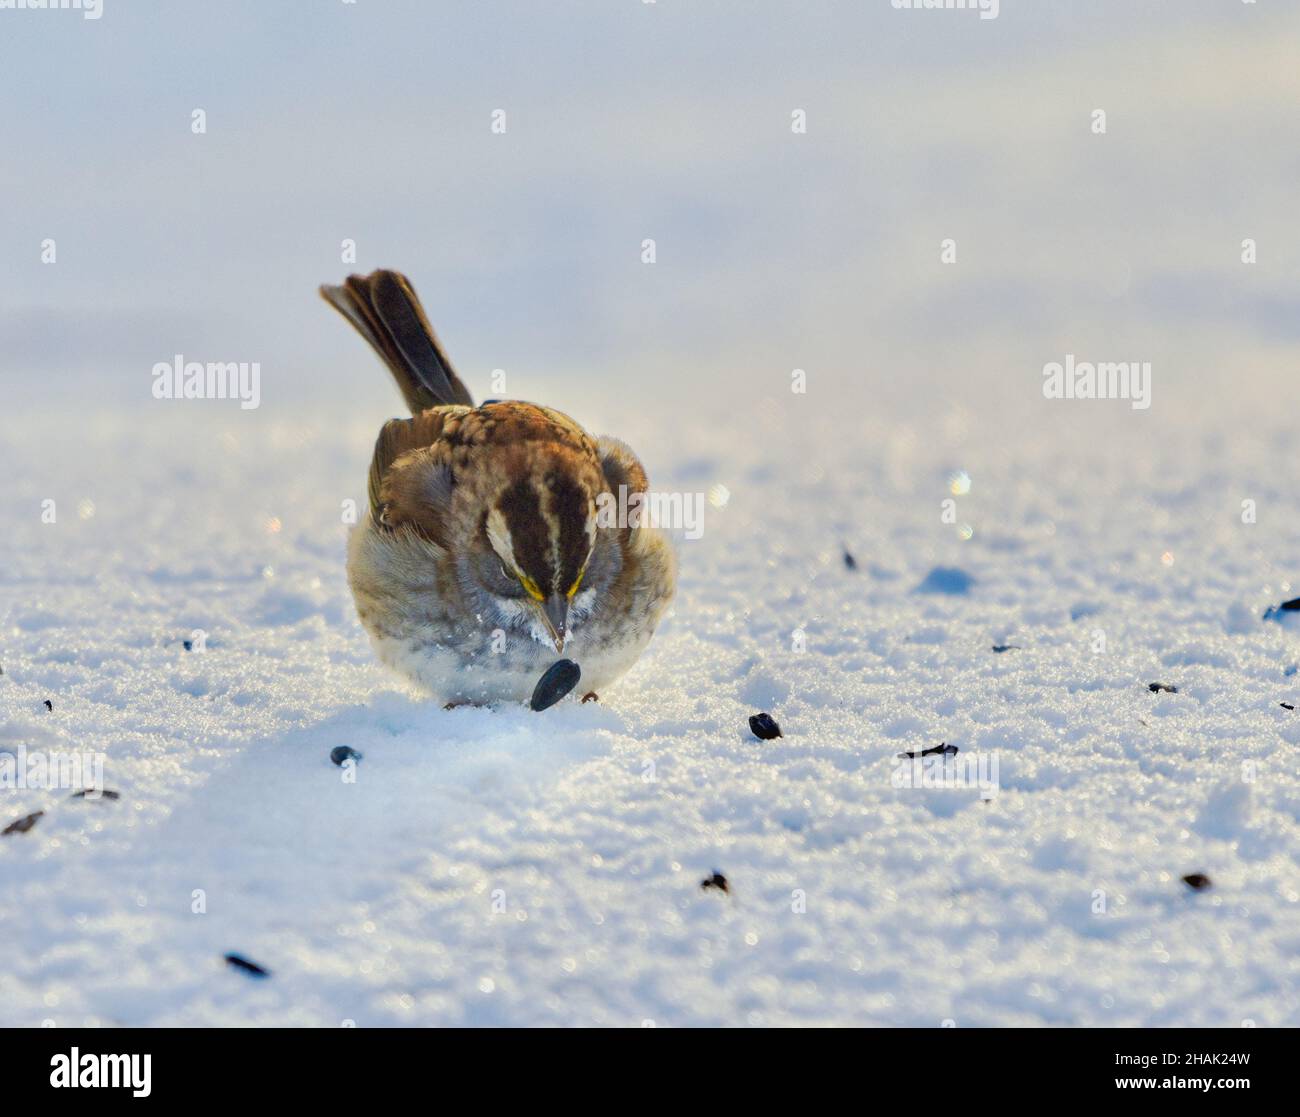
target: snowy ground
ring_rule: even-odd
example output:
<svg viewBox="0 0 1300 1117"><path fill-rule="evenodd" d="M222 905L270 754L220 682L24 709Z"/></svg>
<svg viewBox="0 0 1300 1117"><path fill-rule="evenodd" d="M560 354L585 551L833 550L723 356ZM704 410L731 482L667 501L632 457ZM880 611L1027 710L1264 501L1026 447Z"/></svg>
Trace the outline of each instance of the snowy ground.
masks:
<svg viewBox="0 0 1300 1117"><path fill-rule="evenodd" d="M0 748L99 750L118 801L70 800L68 791L0 790L0 824L45 809L32 830L0 838L0 1025L123 1025L790 1025L1300 1025L1300 708L1297 634L1257 619L1300 569L1295 437L1284 424L1227 434L1204 405L1200 427L1128 415L1105 442L1072 425L1089 405L1037 404L1042 428L944 415L789 418L794 401L772 397L729 415L579 414L639 446L659 487L730 491L698 542L682 542L680 600L643 662L599 705L444 712L413 697L374 663L343 582L341 501L359 498L378 414L297 426L208 404L100 421L86 432L7 422L0 609ZM892 787L896 753L943 743L997 758L1000 793ZM965 595L914 592L933 566L958 567L975 580ZM951 472L972 477L953 526L939 519ZM783 740L755 741L746 718L762 708L781 722ZM365 754L352 784L327 757L341 743ZM272 971L260 982L223 964L236 951ZM730 880L730 897L699 886L715 868ZM1179 878L1206 872L1214 887L1194 894ZM45 498L57 500L57 524L40 523ZM1240 522L1245 498L1257 501L1258 524ZM183 649L196 628L207 633L205 651Z"/></svg>

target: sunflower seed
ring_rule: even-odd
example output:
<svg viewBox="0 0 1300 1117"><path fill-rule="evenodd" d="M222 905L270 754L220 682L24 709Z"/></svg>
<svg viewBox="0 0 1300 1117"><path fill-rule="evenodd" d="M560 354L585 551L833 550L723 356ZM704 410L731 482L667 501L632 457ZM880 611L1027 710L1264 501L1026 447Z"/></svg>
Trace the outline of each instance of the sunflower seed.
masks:
<svg viewBox="0 0 1300 1117"><path fill-rule="evenodd" d="M341 766L350 760L359 762L364 755L349 746L337 746L330 751L330 759L335 765Z"/></svg>
<svg viewBox="0 0 1300 1117"><path fill-rule="evenodd" d="M777 722L766 711L749 717L749 724L751 731L759 740L770 740L783 737L782 732Z"/></svg>
<svg viewBox="0 0 1300 1117"><path fill-rule="evenodd" d="M700 887L704 890L715 889L719 890L725 894L729 894L730 890L729 883L726 877L721 873L715 869L710 876L701 881Z"/></svg>
<svg viewBox="0 0 1300 1117"><path fill-rule="evenodd" d="M4 830L0 832L0 836L12 834L25 833L32 829L45 812L38 811L18 819L8 825Z"/></svg>
<svg viewBox="0 0 1300 1117"><path fill-rule="evenodd" d="M238 954L228 953L223 957L227 964L251 976L259 979L269 977L270 971Z"/></svg>
<svg viewBox="0 0 1300 1117"><path fill-rule="evenodd" d="M1300 611L1300 598L1294 598L1275 606L1270 605L1262 616L1262 619L1267 620L1277 618L1280 613L1296 611Z"/></svg>
<svg viewBox="0 0 1300 1117"><path fill-rule="evenodd" d="M950 756L955 755L960 751L958 746L943 743L939 745L916 752L904 752L897 754L899 758L914 759L921 757L936 755Z"/></svg>
<svg viewBox="0 0 1300 1117"><path fill-rule="evenodd" d="M571 692L577 685L581 676L581 669L577 663L568 659L560 659L550 666L539 680L535 688L530 701L531 710L542 711L554 705Z"/></svg>
<svg viewBox="0 0 1300 1117"><path fill-rule="evenodd" d="M1200 873L1187 874L1180 879L1191 888L1196 891L1203 891L1209 889L1212 885L1210 878L1204 874Z"/></svg>
<svg viewBox="0 0 1300 1117"><path fill-rule="evenodd" d="M1177 693L1179 689L1175 686L1166 684L1159 682L1153 682L1148 685L1149 691L1153 693L1163 692L1172 693Z"/></svg>

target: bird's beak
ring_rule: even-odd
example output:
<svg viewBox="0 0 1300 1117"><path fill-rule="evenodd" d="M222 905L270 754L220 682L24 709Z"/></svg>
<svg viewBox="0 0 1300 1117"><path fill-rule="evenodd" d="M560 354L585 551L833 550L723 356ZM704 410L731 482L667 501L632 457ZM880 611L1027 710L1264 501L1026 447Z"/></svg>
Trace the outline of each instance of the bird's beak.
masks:
<svg viewBox="0 0 1300 1117"><path fill-rule="evenodd" d="M543 602L538 604L539 612L559 654L563 651L567 638L567 616L569 605L567 597L557 593L552 593Z"/></svg>

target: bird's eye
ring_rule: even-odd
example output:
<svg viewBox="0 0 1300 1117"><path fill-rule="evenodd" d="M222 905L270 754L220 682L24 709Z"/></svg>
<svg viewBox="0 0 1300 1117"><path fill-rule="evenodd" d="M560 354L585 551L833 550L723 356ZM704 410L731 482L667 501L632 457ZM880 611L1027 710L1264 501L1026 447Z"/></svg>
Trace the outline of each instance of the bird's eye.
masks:
<svg viewBox="0 0 1300 1117"><path fill-rule="evenodd" d="M508 568L506 563L497 556L483 557L479 569L479 578L483 587L489 592L499 597L516 598L524 596L524 591L518 579Z"/></svg>

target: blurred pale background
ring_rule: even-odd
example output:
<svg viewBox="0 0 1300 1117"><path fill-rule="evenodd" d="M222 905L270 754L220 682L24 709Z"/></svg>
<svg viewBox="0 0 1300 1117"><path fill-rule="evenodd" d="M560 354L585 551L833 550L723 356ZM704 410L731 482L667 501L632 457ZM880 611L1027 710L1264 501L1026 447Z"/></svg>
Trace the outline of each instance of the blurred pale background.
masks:
<svg viewBox="0 0 1300 1117"><path fill-rule="evenodd" d="M310 409L374 422L401 409L374 361L314 295L317 283L383 265L409 272L458 366L481 398L493 368L507 370L507 394L549 401L615 430L620 409L726 410L762 397L788 407L790 370L808 371L804 420L959 418L955 428L1011 440L1026 417L1071 429L1088 422L1161 440L1199 414L1227 424L1269 412L1293 380L1300 329L1300 241L1293 198L1300 173L1300 5L1230 0L1004 0L996 21L963 11L895 11L888 0L800 3L663 0L240 2L108 0L97 22L73 12L0 11L0 369L9 416L79 407L177 423L181 411L150 399L151 365L172 358L261 362L263 414L209 413L233 424ZM1154 408L1043 406L1040 369L1070 352L1091 360L1149 360L1154 367ZM958 264L939 264L940 240L957 240ZM1240 263L1245 237L1259 242L1259 264ZM1108 135L1091 134L1093 109L1107 110ZM58 264L40 262L44 238L57 240ZM339 262L345 238L357 242L357 265ZM640 262L644 238L657 241L657 264ZM191 134L193 109L206 110L207 134ZM507 134L491 133L493 110L507 110ZM791 133L793 110L807 112L807 134Z"/></svg>

